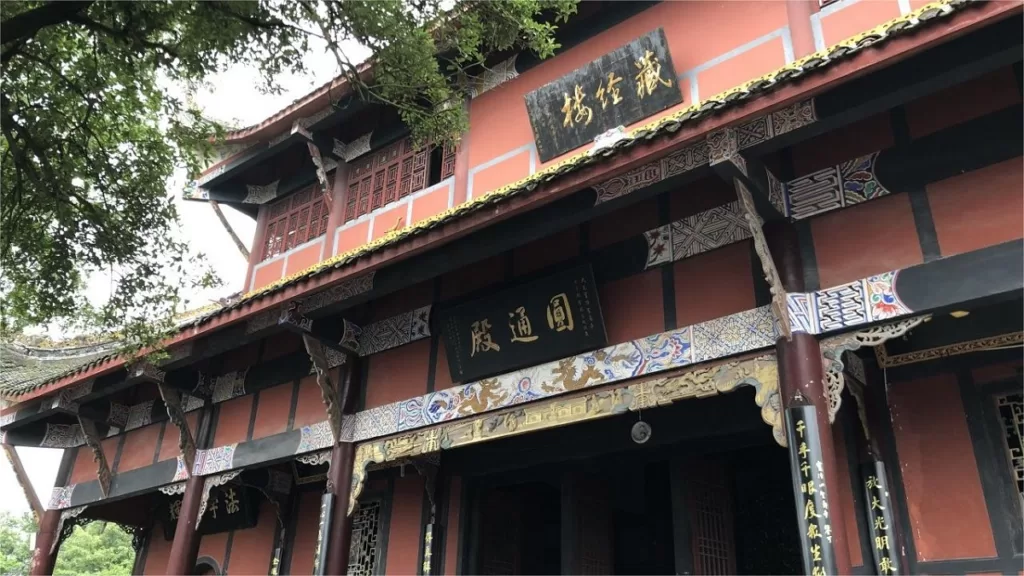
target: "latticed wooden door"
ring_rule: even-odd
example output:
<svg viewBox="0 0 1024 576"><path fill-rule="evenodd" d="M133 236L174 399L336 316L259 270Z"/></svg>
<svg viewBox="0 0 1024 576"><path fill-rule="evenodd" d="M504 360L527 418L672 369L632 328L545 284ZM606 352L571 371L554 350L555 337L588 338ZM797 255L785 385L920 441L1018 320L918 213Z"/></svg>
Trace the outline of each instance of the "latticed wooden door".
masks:
<svg viewBox="0 0 1024 576"><path fill-rule="evenodd" d="M736 573L735 544L731 489L725 467L721 462L709 461L689 462L686 468L686 488L691 534L694 575L727 575Z"/></svg>

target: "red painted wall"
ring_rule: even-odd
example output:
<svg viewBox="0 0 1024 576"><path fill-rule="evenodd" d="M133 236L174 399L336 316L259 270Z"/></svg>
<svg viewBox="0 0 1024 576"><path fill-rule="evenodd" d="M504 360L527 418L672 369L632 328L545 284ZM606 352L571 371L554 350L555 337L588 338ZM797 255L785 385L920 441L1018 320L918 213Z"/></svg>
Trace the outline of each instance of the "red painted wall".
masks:
<svg viewBox="0 0 1024 576"><path fill-rule="evenodd" d="M924 262L917 234L908 194L896 194L841 210L836 210L810 220L821 288L836 286L872 275L915 265ZM869 239L880 239L885 238L885 250L866 250L858 249L859 244Z"/></svg>
<svg viewBox="0 0 1024 576"><path fill-rule="evenodd" d="M1024 237L1024 191L1021 186L1024 181L1024 164L1020 157L928 185L927 192L940 249L944 257L979 249Z"/></svg>
<svg viewBox="0 0 1024 576"><path fill-rule="evenodd" d="M252 439L262 438L286 431L288 426L288 419L291 406L291 399L294 387L294 382L288 382L263 390L259 392L256 417L253 430Z"/></svg>
<svg viewBox="0 0 1024 576"><path fill-rule="evenodd" d="M245 441L247 436L253 401L253 395L246 395L223 402L218 405L219 411L212 446L222 446Z"/></svg>
<svg viewBox="0 0 1024 576"><path fill-rule="evenodd" d="M268 573L273 553L273 545L274 535L279 526L276 514L276 507L264 497L260 504L258 523L254 528L234 531L228 565L228 573L236 575L263 574Z"/></svg>
<svg viewBox="0 0 1024 576"><path fill-rule="evenodd" d="M365 399L365 408L368 409L427 393L427 382L429 367L430 339L427 338L363 358L370 364L367 371L367 389Z"/></svg>
<svg viewBox="0 0 1024 576"><path fill-rule="evenodd" d="M996 553L989 516L983 495L975 457L955 374L942 374L935 376L891 384L889 393L891 416L909 512L909 519L919 561L994 557Z"/></svg>
<svg viewBox="0 0 1024 576"><path fill-rule="evenodd" d="M143 569L143 574L150 575L161 575L166 573L172 542L164 538L163 527L159 521L152 528L151 532L152 536L147 544L146 559Z"/></svg>
<svg viewBox="0 0 1024 576"><path fill-rule="evenodd" d="M838 482L836 488L836 498L842 508L845 531L849 552L851 566L855 567L865 564L861 552L860 534L857 522L857 515L861 513L855 502L859 500L854 498L850 479L852 475L857 475L857 470L850 470L846 446L845 431L838 421L832 428Z"/></svg>
<svg viewBox="0 0 1024 576"><path fill-rule="evenodd" d="M312 574L315 549L318 530L320 499L321 491L304 491L300 493L298 501L300 522L297 523L291 556L291 564L288 573L298 575L308 575Z"/></svg>
<svg viewBox="0 0 1024 576"><path fill-rule="evenodd" d="M148 466L153 464L157 449L157 441L164 423L157 423L127 432L116 472L120 473Z"/></svg>
<svg viewBox="0 0 1024 576"><path fill-rule="evenodd" d="M424 486L424 480L422 476L407 473L404 478L400 477L395 478L391 507L391 513L386 563L386 574L402 575L417 574L419 567L419 555L422 521Z"/></svg>

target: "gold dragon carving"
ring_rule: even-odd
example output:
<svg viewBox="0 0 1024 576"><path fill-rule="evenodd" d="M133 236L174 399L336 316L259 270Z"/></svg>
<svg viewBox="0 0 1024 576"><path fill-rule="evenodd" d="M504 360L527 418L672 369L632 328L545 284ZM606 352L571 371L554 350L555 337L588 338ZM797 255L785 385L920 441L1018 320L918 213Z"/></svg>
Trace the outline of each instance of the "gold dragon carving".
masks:
<svg viewBox="0 0 1024 576"><path fill-rule="evenodd" d="M772 428L774 438L780 446L786 445L779 388L777 360L773 354L709 366L669 376L596 391L568 398L559 398L541 402L361 444L356 448L348 512L352 514L362 490L370 465L420 457L432 453L629 412L666 406L683 399L707 397L730 392L743 385L755 387L755 402L761 410L762 420Z"/></svg>

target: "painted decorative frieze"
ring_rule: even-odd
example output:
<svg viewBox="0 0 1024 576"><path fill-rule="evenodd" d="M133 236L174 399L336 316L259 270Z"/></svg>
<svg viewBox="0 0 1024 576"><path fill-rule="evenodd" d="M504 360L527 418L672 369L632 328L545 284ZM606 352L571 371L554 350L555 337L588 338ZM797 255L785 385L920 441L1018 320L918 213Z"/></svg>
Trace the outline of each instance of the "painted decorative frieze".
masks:
<svg viewBox="0 0 1024 576"><path fill-rule="evenodd" d="M874 170L880 152L875 152L845 162L841 164L823 169L787 182L785 186L787 201L787 216L796 219L802 219L884 196L890 193L878 180Z"/></svg>
<svg viewBox="0 0 1024 576"><path fill-rule="evenodd" d="M44 437L40 443L40 447L49 448L68 448L80 446L84 443L84 435L81 428L78 424L56 424L46 423Z"/></svg>
<svg viewBox="0 0 1024 576"><path fill-rule="evenodd" d="M670 223L672 242L671 257L674 262L686 258L743 240L751 237L750 231L737 201L729 203Z"/></svg>
<svg viewBox="0 0 1024 576"><path fill-rule="evenodd" d="M424 395L360 412L355 417L354 441L359 441L458 419L582 389L646 375L747 351L772 346L776 339L768 306L703 323L612 346Z"/></svg>
<svg viewBox="0 0 1024 576"><path fill-rule="evenodd" d="M801 304L793 302L803 296L809 300L806 309L806 320L801 319L810 329L810 333L823 333L907 315L914 312L901 301L894 288L899 271L891 271L846 284L802 295L791 295L789 304L791 313L795 308L802 312Z"/></svg>
<svg viewBox="0 0 1024 576"><path fill-rule="evenodd" d="M265 185L246 185L247 194L243 201L246 204L263 204L277 197L278 192L279 180L276 180Z"/></svg>
<svg viewBox="0 0 1024 576"><path fill-rule="evenodd" d="M606 388L566 399L558 398L490 415L480 415L455 423L451 423L359 445L354 461L349 514L353 510L362 490L367 472L373 466L404 459L417 458L445 450L582 422L667 405L680 400L705 397L730 392L743 384L755 388L755 403L761 408L762 420L773 428L773 436L780 445L786 445L779 391L777 363L774 356L763 356L702 368L657 379L637 382L614 388Z"/></svg>
<svg viewBox="0 0 1024 576"><path fill-rule="evenodd" d="M359 356L366 356L416 341L430 336L429 322L431 309L429 305L379 321L363 327L357 337Z"/></svg>
<svg viewBox="0 0 1024 576"><path fill-rule="evenodd" d="M741 124L735 127L737 144L740 150L762 143L784 134L811 124L817 121L814 99L804 100Z"/></svg>
<svg viewBox="0 0 1024 576"><path fill-rule="evenodd" d="M597 204L616 199L661 181L705 165L730 158L738 158L737 162L744 162L737 152L817 121L813 99L802 101L732 128L720 130L661 159L636 168L620 176L611 178L594 186L598 193ZM778 195L772 202L781 213L785 213L784 199L780 184ZM745 163L740 169L745 173Z"/></svg>
<svg viewBox="0 0 1024 576"><path fill-rule="evenodd" d="M51 492L51 496L47 505L47 510L64 509L71 507L71 500L76 484L70 484L72 485L58 487L54 487Z"/></svg>

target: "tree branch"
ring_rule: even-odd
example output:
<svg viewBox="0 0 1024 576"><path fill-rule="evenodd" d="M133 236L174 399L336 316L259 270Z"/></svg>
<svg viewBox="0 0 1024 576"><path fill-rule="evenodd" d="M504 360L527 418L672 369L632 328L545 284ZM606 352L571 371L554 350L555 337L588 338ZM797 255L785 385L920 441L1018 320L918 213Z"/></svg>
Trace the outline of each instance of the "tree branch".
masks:
<svg viewBox="0 0 1024 576"><path fill-rule="evenodd" d="M0 35L4 46L22 42L32 37L43 28L68 21L83 12L92 4L94 0L76 0L74 1L57 1L49 2L41 6L16 15L0 22ZM4 50L3 61L8 60L8 51Z"/></svg>

